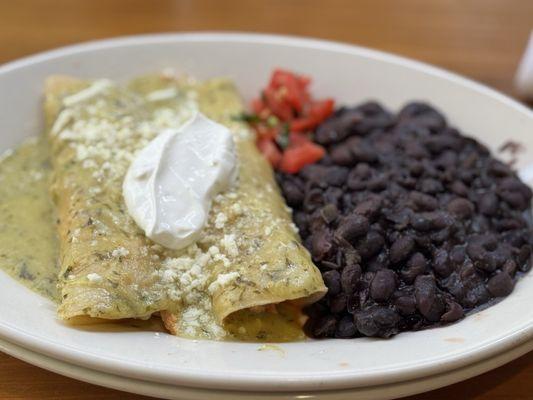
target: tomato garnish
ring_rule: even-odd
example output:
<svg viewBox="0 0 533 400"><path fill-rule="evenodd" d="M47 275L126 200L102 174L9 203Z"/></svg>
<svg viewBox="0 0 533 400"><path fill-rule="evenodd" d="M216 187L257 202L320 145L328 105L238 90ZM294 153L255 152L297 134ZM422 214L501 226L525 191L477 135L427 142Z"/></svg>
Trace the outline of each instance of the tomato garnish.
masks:
<svg viewBox="0 0 533 400"><path fill-rule="evenodd" d="M301 170L306 165L311 164L321 159L325 153L325 149L321 146L309 141L296 146L288 147L283 154L279 168L282 171L288 173L295 173Z"/></svg>
<svg viewBox="0 0 533 400"><path fill-rule="evenodd" d="M301 145L305 143L311 142L308 135L304 133L292 131L289 135L289 141L291 146L297 146Z"/></svg>
<svg viewBox="0 0 533 400"><path fill-rule="evenodd" d="M249 123L256 131L258 140L257 145L274 167L290 173L296 173L305 165L320 160L325 153L323 148L310 140L309 134L321 123L333 113L334 105L333 99L314 100L309 92L310 78L282 69L275 69L272 74L268 86L261 91L261 96L253 100L251 106L254 114L243 119Z"/></svg>
<svg viewBox="0 0 533 400"><path fill-rule="evenodd" d="M278 133L278 128L276 127L271 127L265 124L258 124L255 128L256 132L258 136L258 139L266 139L273 140L277 137Z"/></svg>

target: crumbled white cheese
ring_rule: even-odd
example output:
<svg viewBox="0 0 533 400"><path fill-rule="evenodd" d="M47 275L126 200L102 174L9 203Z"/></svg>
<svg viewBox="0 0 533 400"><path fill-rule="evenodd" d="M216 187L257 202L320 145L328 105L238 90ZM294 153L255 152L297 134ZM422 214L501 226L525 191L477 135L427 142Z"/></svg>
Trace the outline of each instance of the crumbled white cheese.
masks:
<svg viewBox="0 0 533 400"><path fill-rule="evenodd" d="M222 213L218 213L215 220L215 226L217 229L221 229L224 228L225 224L226 223L228 219L226 215L225 214L221 212Z"/></svg>
<svg viewBox="0 0 533 400"><path fill-rule="evenodd" d="M114 249L111 254L114 257L124 257L128 255L129 255L129 251L125 248L123 247L119 247L115 249Z"/></svg>
<svg viewBox="0 0 533 400"><path fill-rule="evenodd" d="M171 99L171 98L175 98L178 94L178 90L174 87L170 87L168 88L154 91L147 94L146 97L147 100L152 102Z"/></svg>
<svg viewBox="0 0 533 400"><path fill-rule="evenodd" d="M54 135L58 134L60 131L64 129L67 124L71 121L74 115L73 111L70 109L63 109L58 115L51 129L51 133Z"/></svg>
<svg viewBox="0 0 533 400"><path fill-rule="evenodd" d="M105 79L97 80L91 85L87 88L72 95L68 96L63 99L63 104L66 106L71 106L77 103L85 101L95 96L100 93L104 90L113 85L112 81Z"/></svg>
<svg viewBox="0 0 533 400"><path fill-rule="evenodd" d="M209 253L213 256L214 256L220 253L220 249L216 246L211 246L209 249Z"/></svg>
<svg viewBox="0 0 533 400"><path fill-rule="evenodd" d="M186 253L179 257L171 258L165 258L162 262L162 268L158 273L161 277L163 289L171 300L181 302L183 306L181 318L178 323L180 332L190 336L206 335L211 338L222 338L225 334L224 329L217 324L212 311L211 298L207 295L208 289L208 274L204 270L215 257L221 256L216 246L211 246L207 252L203 252L198 245L194 244L188 247Z"/></svg>
<svg viewBox="0 0 533 400"><path fill-rule="evenodd" d="M98 274L96 273L91 273L87 275L87 279L91 282L95 283L100 282L102 281L102 277Z"/></svg>
<svg viewBox="0 0 533 400"><path fill-rule="evenodd" d="M240 203L236 203L232 205L231 209L235 215L241 215L243 214L243 210L241 205Z"/></svg>
<svg viewBox="0 0 533 400"><path fill-rule="evenodd" d="M290 227L293 231L295 233L299 233L299 230L297 226L292 222L291 222L289 226L290 226Z"/></svg>
<svg viewBox="0 0 533 400"><path fill-rule="evenodd" d="M214 294L216 291L225 286L229 283L232 282L240 276L241 275L237 272L233 271L233 272L218 275L217 279L210 284L208 288L208 290L210 294Z"/></svg>
<svg viewBox="0 0 533 400"><path fill-rule="evenodd" d="M239 254L238 245L237 247L236 239L234 234L225 234L221 241L221 245L223 246L229 256L233 257L237 257Z"/></svg>

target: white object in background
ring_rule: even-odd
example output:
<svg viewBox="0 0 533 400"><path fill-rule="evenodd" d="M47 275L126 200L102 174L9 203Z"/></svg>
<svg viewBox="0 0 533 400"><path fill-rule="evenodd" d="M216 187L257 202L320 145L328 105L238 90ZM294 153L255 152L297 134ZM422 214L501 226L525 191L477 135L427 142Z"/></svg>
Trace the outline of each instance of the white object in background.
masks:
<svg viewBox="0 0 533 400"><path fill-rule="evenodd" d="M529 40L524 53L520 62L515 78L515 85L517 90L520 95L524 97L533 99L533 30L530 35Z"/></svg>
<svg viewBox="0 0 533 400"><path fill-rule="evenodd" d="M181 249L198 239L206 223L213 196L230 188L236 180L237 168L236 154L232 134L226 127L211 120L198 112L189 121L179 128L165 130L140 151L130 166L123 183L123 193L128 212L149 238L163 246L174 249Z"/></svg>

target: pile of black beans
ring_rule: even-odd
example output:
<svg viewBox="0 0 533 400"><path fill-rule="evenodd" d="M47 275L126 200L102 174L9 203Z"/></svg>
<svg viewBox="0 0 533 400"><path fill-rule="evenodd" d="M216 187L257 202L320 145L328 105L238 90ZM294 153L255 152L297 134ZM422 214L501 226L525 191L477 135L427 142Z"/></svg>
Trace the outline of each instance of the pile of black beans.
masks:
<svg viewBox="0 0 533 400"><path fill-rule="evenodd" d="M530 212L532 192L508 166L492 157L486 147L448 125L444 116L428 104L412 102L395 115L372 101L356 107L339 109L315 131L314 140L328 149L321 162L307 166L295 175L278 173L277 178L287 203L293 208L293 217L302 238L318 267L329 290L326 297L306 309L309 318L305 328L309 336L347 338L364 336L389 337L400 332L447 324L461 319L466 313L511 293L518 276L529 269L532 249Z"/></svg>

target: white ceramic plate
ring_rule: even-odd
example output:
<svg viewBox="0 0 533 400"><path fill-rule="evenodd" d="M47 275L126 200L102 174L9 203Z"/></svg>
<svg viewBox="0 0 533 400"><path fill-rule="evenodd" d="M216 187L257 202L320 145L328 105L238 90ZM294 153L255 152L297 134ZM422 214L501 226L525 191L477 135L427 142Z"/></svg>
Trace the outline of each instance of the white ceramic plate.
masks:
<svg viewBox="0 0 533 400"><path fill-rule="evenodd" d="M280 345L281 351L260 351L258 344L198 342L147 332L94 332L65 326L56 320L54 306L16 283L4 274L0 274L0 338L19 347L74 365L128 378L174 385L213 389L267 391L302 391L333 390L387 385L456 371L512 350L528 348L533 336L533 279L530 274L520 281L512 295L500 303L457 324L443 328L399 335L389 341L369 339L312 341ZM523 143L526 148L517 165L527 177L529 165L533 163L533 113L514 101L483 86L438 69L391 55L357 47L321 41L275 36L240 34L178 34L135 37L90 43L57 50L25 59L0 67L0 151L15 145L27 136L39 134L41 126L41 97L43 80L48 74L63 73L84 77L105 77L121 79L171 66L201 78L225 75L235 80L246 98L255 95L274 67L281 66L312 75L316 94L334 96L339 103L354 104L367 99L377 99L393 109L412 99L428 100L444 111L452 124L481 140L494 150L505 141L511 139Z"/></svg>
<svg viewBox="0 0 533 400"><path fill-rule="evenodd" d="M32 364L66 376L90 383L114 389L166 399L181 400L245 400L249 399L260 400L344 400L348 399L357 400L387 400L428 391L464 380L498 367L532 350L533 345L531 341L485 360L451 371L418 379L389 384L340 390L333 390L314 392L301 391L295 392L255 392L216 390L169 385L119 376L85 368L48 357L0 339L0 350L13 356Z"/></svg>

